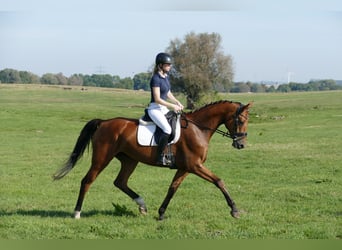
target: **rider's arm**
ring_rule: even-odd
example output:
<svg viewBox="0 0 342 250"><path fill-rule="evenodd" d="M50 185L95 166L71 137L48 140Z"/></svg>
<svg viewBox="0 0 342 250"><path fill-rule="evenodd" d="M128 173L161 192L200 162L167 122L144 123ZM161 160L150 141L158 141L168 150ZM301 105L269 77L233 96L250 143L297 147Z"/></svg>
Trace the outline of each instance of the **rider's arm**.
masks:
<svg viewBox="0 0 342 250"><path fill-rule="evenodd" d="M163 100L160 96L160 87L152 87L152 92L154 99L155 102L157 103L165 106L176 111L176 112L181 110L181 106L180 106L176 103L174 104L170 102ZM173 101L177 100L176 99L169 90L167 97ZM172 96L171 99L170 97L170 92ZM172 98L173 96L173 100Z"/></svg>

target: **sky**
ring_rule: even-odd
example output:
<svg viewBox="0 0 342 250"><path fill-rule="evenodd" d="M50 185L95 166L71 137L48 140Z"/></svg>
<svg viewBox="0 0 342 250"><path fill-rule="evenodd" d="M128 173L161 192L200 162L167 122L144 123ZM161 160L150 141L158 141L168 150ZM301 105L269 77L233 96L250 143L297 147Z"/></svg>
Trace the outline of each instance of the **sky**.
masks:
<svg viewBox="0 0 342 250"><path fill-rule="evenodd" d="M7 68L29 71L41 76L46 73L63 73L66 77L75 73L88 74L97 74L102 73L127 77L150 70L157 53L164 51L174 39L184 39L185 35L191 32L200 33L219 33L222 38L222 49L225 54L233 57L234 81L244 81L261 82L269 81L284 83L290 81L306 83L312 79L329 79L342 80L342 0L200 0L175 0L171 1L151 0L127 0L121 1L91 0L60 0L56 1L42 0L0 0L0 70Z"/></svg>

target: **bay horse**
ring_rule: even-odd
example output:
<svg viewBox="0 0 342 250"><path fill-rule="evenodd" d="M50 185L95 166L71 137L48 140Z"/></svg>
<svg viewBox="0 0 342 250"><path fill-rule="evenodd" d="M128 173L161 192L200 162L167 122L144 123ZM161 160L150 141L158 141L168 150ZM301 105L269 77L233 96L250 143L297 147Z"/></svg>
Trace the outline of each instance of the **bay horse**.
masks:
<svg viewBox="0 0 342 250"><path fill-rule="evenodd" d="M209 142L215 132L232 139L232 146L237 149L243 149L246 143L248 119L248 112L253 103L244 105L239 102L220 100L206 105L196 110L186 113L181 113L181 135L178 141L174 144L171 147L175 157L175 163L176 173L169 187L167 194L158 211L159 215L159 220L163 220L165 212L171 199L186 176L190 173L194 174L214 184L220 189L224 196L228 205L231 209L231 216L235 218L239 218L239 213L237 208L222 180L202 164L206 161ZM114 185L121 190L136 202L139 208L140 213L147 214L147 209L145 203L142 197L126 185L129 178L139 162L154 166L158 166L155 161L157 152L157 147L147 146L140 146L137 141L137 128L139 123L138 119L134 119L119 117L106 120L94 119L88 122L82 129L72 152L68 160L63 167L54 174L53 179L58 180L65 176L75 165L80 158L91 141L92 143L92 160L90 168L82 180L78 197L74 212L74 218L80 219L82 204L86 193L96 178L111 161L115 157L121 162L121 168L118 175L114 181ZM228 131L226 133L219 128L223 123Z"/></svg>

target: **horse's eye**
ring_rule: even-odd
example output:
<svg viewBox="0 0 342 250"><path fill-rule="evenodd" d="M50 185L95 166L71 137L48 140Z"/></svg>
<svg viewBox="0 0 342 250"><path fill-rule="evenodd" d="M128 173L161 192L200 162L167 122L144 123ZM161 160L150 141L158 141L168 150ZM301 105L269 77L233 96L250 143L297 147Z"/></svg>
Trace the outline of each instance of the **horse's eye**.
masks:
<svg viewBox="0 0 342 250"><path fill-rule="evenodd" d="M236 124L239 126L241 126L245 123L244 122L237 118L236 120Z"/></svg>

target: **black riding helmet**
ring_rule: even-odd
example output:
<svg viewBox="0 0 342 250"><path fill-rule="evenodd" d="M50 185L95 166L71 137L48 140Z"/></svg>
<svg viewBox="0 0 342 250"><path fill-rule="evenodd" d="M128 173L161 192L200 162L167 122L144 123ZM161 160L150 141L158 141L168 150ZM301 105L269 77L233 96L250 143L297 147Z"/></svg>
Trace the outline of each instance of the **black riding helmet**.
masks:
<svg viewBox="0 0 342 250"><path fill-rule="evenodd" d="M172 60L170 55L167 53L159 53L156 57L156 65L163 64L172 64Z"/></svg>

